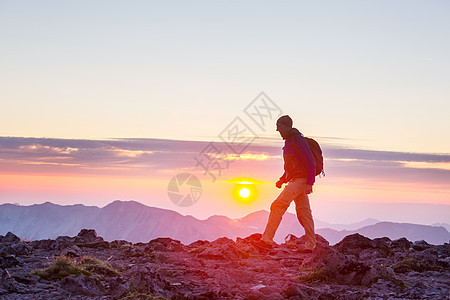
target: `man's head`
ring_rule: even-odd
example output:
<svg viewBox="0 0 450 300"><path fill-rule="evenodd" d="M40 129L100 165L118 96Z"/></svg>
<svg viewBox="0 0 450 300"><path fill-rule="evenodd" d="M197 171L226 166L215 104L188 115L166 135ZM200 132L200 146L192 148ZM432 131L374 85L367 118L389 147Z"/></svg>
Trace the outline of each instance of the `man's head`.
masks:
<svg viewBox="0 0 450 300"><path fill-rule="evenodd" d="M279 132L283 139L285 139L289 136L288 135L292 128L293 122L291 118L287 115L282 115L277 121L276 126L277 126L276 130L279 131Z"/></svg>

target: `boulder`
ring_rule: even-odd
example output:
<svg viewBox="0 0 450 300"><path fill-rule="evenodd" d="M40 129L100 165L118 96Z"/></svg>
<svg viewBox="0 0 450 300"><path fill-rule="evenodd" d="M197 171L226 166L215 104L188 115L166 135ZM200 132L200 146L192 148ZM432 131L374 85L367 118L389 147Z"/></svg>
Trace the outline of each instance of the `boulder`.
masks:
<svg viewBox="0 0 450 300"><path fill-rule="evenodd" d="M78 246L74 245L71 246L67 248L65 248L61 251L61 255L63 256L72 257L79 257L83 255L81 250Z"/></svg>
<svg viewBox="0 0 450 300"><path fill-rule="evenodd" d="M95 230L93 229L82 229L78 234L78 235L74 237L74 242L77 243L87 243L102 242L103 240L103 238L98 236Z"/></svg>
<svg viewBox="0 0 450 300"><path fill-rule="evenodd" d="M0 235L0 243L4 243L9 244L19 243L21 240L20 238L11 232L8 232L5 237Z"/></svg>
<svg viewBox="0 0 450 300"><path fill-rule="evenodd" d="M353 234L345 237L338 243L334 246L338 251L345 254L349 254L357 256L359 256L359 254L362 250L367 249L372 247L372 243L371 239L368 238L361 235L357 233Z"/></svg>
<svg viewBox="0 0 450 300"><path fill-rule="evenodd" d="M401 251L407 250L411 247L412 243L405 238L399 238L401 239L397 239L391 242L391 247Z"/></svg>
<svg viewBox="0 0 450 300"><path fill-rule="evenodd" d="M32 241L30 244L33 249L51 250L55 250L58 249L58 244L56 240L46 239L42 240Z"/></svg>
<svg viewBox="0 0 450 300"><path fill-rule="evenodd" d="M425 241L423 240L419 241L415 241L412 245L412 247L414 250L421 251L425 250L431 247L432 246Z"/></svg>
<svg viewBox="0 0 450 300"><path fill-rule="evenodd" d="M240 258L241 257L240 253L237 249L233 241L233 244L230 244L218 245L204 248L197 256L197 257L205 259L231 260L235 260Z"/></svg>
<svg viewBox="0 0 450 300"><path fill-rule="evenodd" d="M18 256L23 256L28 255L32 253L32 247L29 245L23 242L19 242L21 243L13 244L10 247L13 253L14 254Z"/></svg>
<svg viewBox="0 0 450 300"><path fill-rule="evenodd" d="M19 264L20 263L16 258L14 255L1 255L0 258L0 268L4 269L9 268L10 268Z"/></svg>
<svg viewBox="0 0 450 300"><path fill-rule="evenodd" d="M5 268L2 273L0 277L0 294L10 293L13 292L17 292L18 290L16 286L16 282L11 276L7 270Z"/></svg>
<svg viewBox="0 0 450 300"><path fill-rule="evenodd" d="M71 275L66 277L61 280L61 287L66 290L75 295L94 296L100 296L104 294L104 289L99 280L95 278L91 277L83 276L75 276Z"/></svg>

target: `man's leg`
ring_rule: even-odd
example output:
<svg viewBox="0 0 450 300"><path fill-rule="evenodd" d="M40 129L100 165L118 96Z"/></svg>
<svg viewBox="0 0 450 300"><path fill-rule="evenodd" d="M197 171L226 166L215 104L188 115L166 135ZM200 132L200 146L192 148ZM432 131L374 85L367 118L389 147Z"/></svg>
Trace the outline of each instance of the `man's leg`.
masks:
<svg viewBox="0 0 450 300"><path fill-rule="evenodd" d="M269 244L273 244L273 239L276 232L278 228L284 214L295 196L295 194L291 187L288 184L273 203L271 204L270 211L269 219L264 232L262 236L261 240Z"/></svg>
<svg viewBox="0 0 450 300"><path fill-rule="evenodd" d="M297 217L301 225L304 227L306 240L305 248L311 250L315 247L316 243L314 228L314 223L311 210L310 208L310 204L308 195L303 192L297 196L294 200L296 205L296 211Z"/></svg>

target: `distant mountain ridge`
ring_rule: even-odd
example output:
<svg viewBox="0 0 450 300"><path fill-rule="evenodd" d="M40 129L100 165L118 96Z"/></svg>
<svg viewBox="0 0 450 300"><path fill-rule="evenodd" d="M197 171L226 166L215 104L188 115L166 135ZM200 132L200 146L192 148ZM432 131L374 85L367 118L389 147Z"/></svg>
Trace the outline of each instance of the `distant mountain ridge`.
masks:
<svg viewBox="0 0 450 300"><path fill-rule="evenodd" d="M269 213L263 210L251 213L244 217L237 219L231 219L225 216L212 216L205 220L200 220L188 215L184 216L175 211L147 206L135 201L115 201L104 207L86 206L80 204L63 206L48 202L29 206L22 206L10 204L0 205L0 235L5 235L9 230L24 239L31 240L54 238L64 235L72 236L77 234L82 228L92 228L107 240L125 240L133 242L146 242L159 237L169 237L180 241L185 244L200 240L214 240L220 237L227 237L233 239L263 232ZM368 219L354 224L332 224L316 220L316 232L324 237L332 244L339 242L343 237L355 233L359 233L370 238L387 237L394 239L405 237L409 240L424 240L432 244L439 244L448 243L450 239L450 233L442 226L433 226L404 223L382 222L372 219ZM276 243L281 243L288 234L299 236L305 234L294 214L286 213L275 237Z"/></svg>

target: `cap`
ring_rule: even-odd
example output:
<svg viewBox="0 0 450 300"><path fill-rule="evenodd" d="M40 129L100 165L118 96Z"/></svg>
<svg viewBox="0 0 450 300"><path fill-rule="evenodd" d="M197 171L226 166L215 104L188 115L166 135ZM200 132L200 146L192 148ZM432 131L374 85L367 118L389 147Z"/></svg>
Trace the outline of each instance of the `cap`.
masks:
<svg viewBox="0 0 450 300"><path fill-rule="evenodd" d="M293 123L292 119L287 115L284 115L280 117L277 121L277 125L282 125L280 124L290 127L292 127Z"/></svg>

